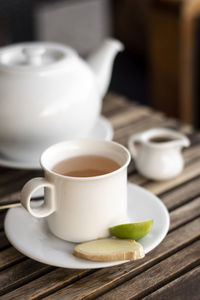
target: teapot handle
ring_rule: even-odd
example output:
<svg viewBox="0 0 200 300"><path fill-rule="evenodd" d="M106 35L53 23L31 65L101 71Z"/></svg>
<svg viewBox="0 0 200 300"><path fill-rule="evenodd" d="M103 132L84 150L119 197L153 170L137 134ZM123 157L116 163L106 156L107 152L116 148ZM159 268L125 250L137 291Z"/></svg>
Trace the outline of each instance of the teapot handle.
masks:
<svg viewBox="0 0 200 300"><path fill-rule="evenodd" d="M138 142L142 142L143 138L142 134L134 134L130 136L128 140L128 147L131 154L134 159L137 157L138 151L136 150L135 143Z"/></svg>

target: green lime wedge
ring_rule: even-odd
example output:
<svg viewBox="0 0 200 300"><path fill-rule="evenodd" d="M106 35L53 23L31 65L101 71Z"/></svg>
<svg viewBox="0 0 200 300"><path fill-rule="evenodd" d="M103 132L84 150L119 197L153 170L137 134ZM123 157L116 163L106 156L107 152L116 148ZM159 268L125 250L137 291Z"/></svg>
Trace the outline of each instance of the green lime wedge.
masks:
<svg viewBox="0 0 200 300"><path fill-rule="evenodd" d="M130 239L138 240L145 236L151 229L153 224L153 220L148 220L148 221L133 223L122 224L114 226L109 228L111 235L115 236L119 238Z"/></svg>

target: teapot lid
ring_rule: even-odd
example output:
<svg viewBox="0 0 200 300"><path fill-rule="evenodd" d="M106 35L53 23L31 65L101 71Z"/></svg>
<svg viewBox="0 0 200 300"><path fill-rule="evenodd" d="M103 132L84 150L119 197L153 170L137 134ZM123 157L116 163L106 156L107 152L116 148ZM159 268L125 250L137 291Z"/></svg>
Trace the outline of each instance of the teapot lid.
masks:
<svg viewBox="0 0 200 300"><path fill-rule="evenodd" d="M77 55L75 51L71 48L67 46L56 43L42 42L29 42L27 43L22 43L8 46L1 48L0 53L0 68L19 71L27 71L29 72L45 70L49 70L49 68L54 68L61 67L66 60Z"/></svg>

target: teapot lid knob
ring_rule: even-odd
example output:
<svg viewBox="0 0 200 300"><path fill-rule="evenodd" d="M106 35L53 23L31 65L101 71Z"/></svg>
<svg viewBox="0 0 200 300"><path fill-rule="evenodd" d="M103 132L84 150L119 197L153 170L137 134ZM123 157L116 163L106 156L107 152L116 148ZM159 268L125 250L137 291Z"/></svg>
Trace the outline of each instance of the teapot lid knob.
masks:
<svg viewBox="0 0 200 300"><path fill-rule="evenodd" d="M13 70L21 72L26 72L30 73L34 72L49 71L55 69L63 68L63 66L69 65L72 58L77 59L78 55L74 50L67 46L61 44L45 42L28 42L14 45L10 45L5 47L0 48L0 71L7 70Z"/></svg>
<svg viewBox="0 0 200 300"><path fill-rule="evenodd" d="M27 46L22 49L23 54L26 56L27 64L34 65L41 65L42 63L42 56L45 54L46 50L44 47L38 46Z"/></svg>

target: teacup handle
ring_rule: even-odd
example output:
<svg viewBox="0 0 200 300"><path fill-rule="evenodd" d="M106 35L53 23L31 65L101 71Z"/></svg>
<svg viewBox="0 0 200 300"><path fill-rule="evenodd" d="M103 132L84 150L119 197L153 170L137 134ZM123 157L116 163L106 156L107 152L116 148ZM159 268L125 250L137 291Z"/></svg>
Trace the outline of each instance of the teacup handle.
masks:
<svg viewBox="0 0 200 300"><path fill-rule="evenodd" d="M35 178L28 181L24 186L21 192L21 202L25 209L33 216L39 218L46 217L55 212L56 208L54 193L54 185L46 180L45 178L39 177L40 178ZM31 208L31 203L30 205L31 198L33 193L40 188L44 188L42 187L46 188L46 192L45 203L41 206L37 208Z"/></svg>
<svg viewBox="0 0 200 300"><path fill-rule="evenodd" d="M129 138L128 143L128 147L131 154L133 158L136 158L138 153L136 149L135 144L137 142L141 142L142 140L142 135L140 134L134 134L136 135L131 135Z"/></svg>

